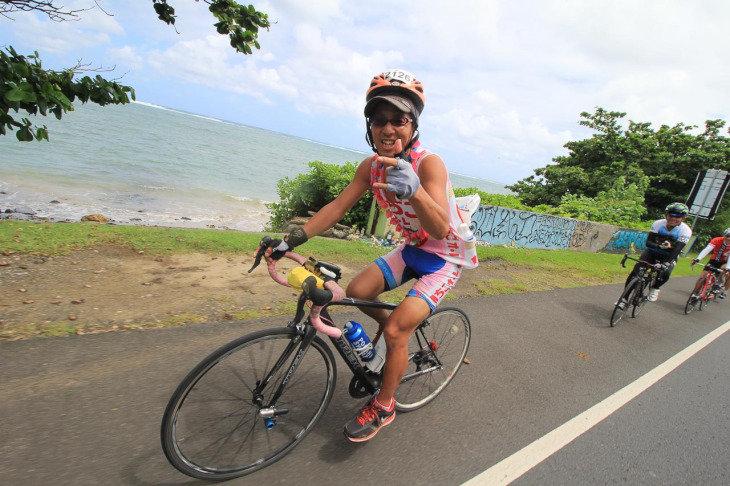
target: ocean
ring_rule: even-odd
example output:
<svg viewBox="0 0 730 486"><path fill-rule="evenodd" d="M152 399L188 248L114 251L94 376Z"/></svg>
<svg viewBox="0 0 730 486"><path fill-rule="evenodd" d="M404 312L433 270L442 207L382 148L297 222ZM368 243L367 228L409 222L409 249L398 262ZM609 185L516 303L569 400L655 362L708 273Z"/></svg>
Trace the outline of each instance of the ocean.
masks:
<svg viewBox="0 0 730 486"><path fill-rule="evenodd" d="M59 122L54 116L37 117L35 124L48 126L50 142L17 142L14 132L0 138L0 211L10 210L34 213L34 218L47 218L52 221L79 221L83 215L102 214L117 224L138 224L177 227L233 229L245 231L262 231L270 218L265 204L279 200L276 188L278 180L308 172L308 162L317 160L330 164L357 163L370 154L271 131L144 103L137 102L120 106L78 105ZM452 173L451 177L454 187L476 187L488 193L509 194L503 184Z"/></svg>

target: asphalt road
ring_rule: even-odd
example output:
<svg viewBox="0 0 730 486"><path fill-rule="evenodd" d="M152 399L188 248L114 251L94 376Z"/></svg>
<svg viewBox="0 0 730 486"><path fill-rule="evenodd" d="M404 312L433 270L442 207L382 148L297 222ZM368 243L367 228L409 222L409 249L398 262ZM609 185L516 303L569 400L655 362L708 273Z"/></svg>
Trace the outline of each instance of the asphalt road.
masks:
<svg viewBox="0 0 730 486"><path fill-rule="evenodd" d="M621 291L618 285L529 293L451 301L469 313L474 331L468 360L448 389L432 404L416 412L401 415L369 443L352 444L342 437L341 427L363 403L348 396L346 367L340 365L335 397L324 417L299 447L272 467L225 484L298 484L303 486L328 484L461 485L630 384L730 319L730 302L720 302L686 316L682 311L695 277L670 279L657 303L650 303L637 319L626 318L613 329L608 326L613 303ZM283 319L267 319L253 322L0 343L0 485L168 485L204 483L182 475L168 464L159 446L159 424L165 405L177 384L194 365L216 347L255 328L278 327ZM727 333L612 415L519 478L514 484L727 484L730 473L730 424L728 416L730 338ZM348 314L336 314L343 323Z"/></svg>

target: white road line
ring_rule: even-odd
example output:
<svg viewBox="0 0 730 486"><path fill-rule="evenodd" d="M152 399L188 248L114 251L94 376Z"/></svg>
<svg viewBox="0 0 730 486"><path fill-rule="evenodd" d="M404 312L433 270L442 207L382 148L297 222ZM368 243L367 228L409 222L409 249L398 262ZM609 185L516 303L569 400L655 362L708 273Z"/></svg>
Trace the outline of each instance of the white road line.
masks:
<svg viewBox="0 0 730 486"><path fill-rule="evenodd" d="M657 382L730 329L730 320L635 381L574 418L468 481L461 486L483 486L506 485L515 480L590 429Z"/></svg>

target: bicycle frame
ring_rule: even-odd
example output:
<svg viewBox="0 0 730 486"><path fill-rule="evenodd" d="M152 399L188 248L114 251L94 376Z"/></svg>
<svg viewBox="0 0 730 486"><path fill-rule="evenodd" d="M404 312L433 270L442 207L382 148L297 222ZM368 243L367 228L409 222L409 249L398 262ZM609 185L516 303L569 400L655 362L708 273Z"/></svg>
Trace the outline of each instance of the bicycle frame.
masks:
<svg viewBox="0 0 730 486"><path fill-rule="evenodd" d="M289 368L279 388L265 408L270 409L283 391L290 376L294 374L303 355L317 333L306 315L305 306L307 299L302 293L298 301L297 309L294 319L288 323L288 327L294 328L300 331L303 337L296 356ZM368 394L376 393L380 385L380 374L368 371L362 364L344 335L336 338L330 336L329 339L354 376L365 389ZM339 301L327 304L321 311L320 317L329 325L336 326L334 321L327 310L330 305L363 308L375 308L393 311L399 305L394 303L364 300L347 297ZM300 343L294 343L285 352L266 380L262 381L257 390L265 388L271 376L273 376L293 350L293 346ZM405 382L421 374L435 370L431 368L408 377L404 377ZM414 332L419 332L417 328ZM438 357L434 357L438 362Z"/></svg>
<svg viewBox="0 0 730 486"><path fill-rule="evenodd" d="M646 261L633 258L626 254L625 254L620 264L625 267L626 260L632 260L641 264L636 275L640 280L642 287L642 289L648 286L650 288L654 288L659 272L652 263Z"/></svg>

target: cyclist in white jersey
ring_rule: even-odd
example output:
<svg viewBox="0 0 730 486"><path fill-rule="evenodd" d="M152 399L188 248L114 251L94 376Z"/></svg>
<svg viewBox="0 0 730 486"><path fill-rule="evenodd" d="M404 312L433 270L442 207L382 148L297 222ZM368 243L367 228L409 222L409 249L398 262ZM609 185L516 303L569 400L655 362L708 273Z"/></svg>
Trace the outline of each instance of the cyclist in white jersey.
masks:
<svg viewBox="0 0 730 486"><path fill-rule="evenodd" d="M349 441L360 442L368 440L395 418L394 394L408 366L408 340L420 322L432 312L459 279L463 268L475 268L478 264L474 240L467 241L458 233L462 223L445 164L439 156L422 148L418 139L418 119L425 105L424 87L411 73L397 68L373 77L366 95L366 139L375 153L361 162L351 183L330 203L323 208L300 229L293 231L282 240L274 240L266 251L267 258L280 258L287 251L332 227L370 189L389 220L406 240L403 244L367 267L350 282L346 291L349 297L374 300L382 293L395 288L410 280L417 280L409 293L392 313L379 309L361 309L379 323L380 328L373 342L383 336L386 343L386 358L380 391L345 425L344 432Z"/></svg>
<svg viewBox="0 0 730 486"><path fill-rule="evenodd" d="M639 259L653 264L660 263L665 265L665 269L659 273L655 286L647 297L648 301L657 301L661 288L669 279L672 271L682 250L689 241L692 235L692 229L684 222L689 210L686 205L678 202L668 205L665 210L666 218L655 221L651 227L646 242L646 248ZM641 264L637 263L626 281L627 285L638 272Z"/></svg>

